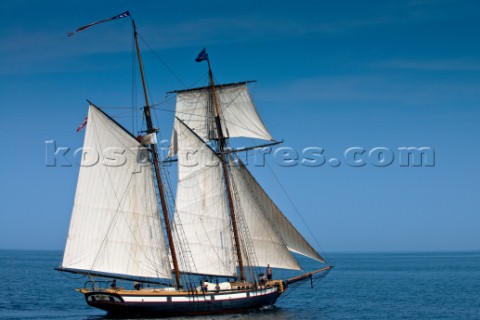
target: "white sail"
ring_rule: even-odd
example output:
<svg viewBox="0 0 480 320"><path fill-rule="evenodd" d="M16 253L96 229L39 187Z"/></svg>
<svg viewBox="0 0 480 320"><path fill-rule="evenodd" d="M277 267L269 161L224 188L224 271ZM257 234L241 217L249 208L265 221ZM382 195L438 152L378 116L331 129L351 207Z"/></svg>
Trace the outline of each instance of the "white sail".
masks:
<svg viewBox="0 0 480 320"><path fill-rule="evenodd" d="M142 148L135 138L97 108L91 105L89 111L82 160L71 221L62 266L66 268L141 277L158 278L171 278L171 270L162 230L150 161L148 159L148 151Z"/></svg>
<svg viewBox="0 0 480 320"><path fill-rule="evenodd" d="M234 257L232 235L228 213L222 170L220 161L211 149L185 125L176 119L174 126L177 133L179 151L178 156L178 163L179 173L176 197L176 212L174 220L174 229L182 228L186 238L186 243L179 243L179 247L183 245L188 248L191 258L181 270L183 272L229 276L234 275L236 268Z"/></svg>
<svg viewBox="0 0 480 320"><path fill-rule="evenodd" d="M259 116L250 95L247 87L245 83L223 86L217 86L215 90L220 110L223 134L225 138L238 137L247 137L268 140L273 140ZM205 141L211 140L217 138L212 101L211 94L211 87L182 91L177 94L176 109L176 116L181 120L200 137ZM177 151L177 134L174 130L172 137L169 156L175 155Z"/></svg>
<svg viewBox="0 0 480 320"><path fill-rule="evenodd" d="M296 261L289 251L289 250L319 261L324 262L323 258L319 255L288 220L273 202L239 159L237 167L231 160L231 170L236 188L237 203L241 206L241 212L245 218L251 240L255 249L256 257L260 266L265 266L269 264L273 267L292 269L300 269Z"/></svg>

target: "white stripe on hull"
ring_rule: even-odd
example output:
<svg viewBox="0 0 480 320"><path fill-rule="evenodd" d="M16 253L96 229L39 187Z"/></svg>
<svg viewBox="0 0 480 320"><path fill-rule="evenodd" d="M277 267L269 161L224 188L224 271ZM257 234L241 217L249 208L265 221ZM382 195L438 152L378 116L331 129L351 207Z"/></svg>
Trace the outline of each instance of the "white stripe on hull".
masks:
<svg viewBox="0 0 480 320"><path fill-rule="evenodd" d="M168 296L171 297L171 302L183 302L208 301L213 300L218 301L236 299L243 299L249 297L247 296L253 297L265 295L278 291L278 288L269 288L262 290L250 292L248 296L246 292L232 293L210 293L193 295L177 296ZM138 295L132 296L119 294L126 303L133 302L166 302L168 301L167 296L160 296L144 295L146 296Z"/></svg>
<svg viewBox="0 0 480 320"><path fill-rule="evenodd" d="M122 296L123 300L128 303L129 302L167 302L167 297L161 297L163 296L158 297L146 296Z"/></svg>

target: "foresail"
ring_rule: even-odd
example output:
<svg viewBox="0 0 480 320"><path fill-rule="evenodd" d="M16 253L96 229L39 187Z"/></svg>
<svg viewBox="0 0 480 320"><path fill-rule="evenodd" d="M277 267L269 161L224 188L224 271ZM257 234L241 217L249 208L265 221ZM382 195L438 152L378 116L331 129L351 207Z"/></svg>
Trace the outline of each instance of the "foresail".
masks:
<svg viewBox="0 0 480 320"><path fill-rule="evenodd" d="M72 269L83 270L150 278L171 278L171 269L162 229L150 162L147 150L142 148L135 138L97 108L90 105L82 158L73 210L62 267Z"/></svg>
<svg viewBox="0 0 480 320"><path fill-rule="evenodd" d="M238 165L231 163L231 169L237 189L237 197L239 198L248 228L255 250L256 255L259 265L265 266L269 264L274 267L294 269L299 269L297 262L288 251L289 250L319 261L324 262L322 258L287 219L270 198L246 168L240 160L238 160Z"/></svg>
<svg viewBox="0 0 480 320"><path fill-rule="evenodd" d="M245 83L241 83L224 87L220 86L216 86L216 94L219 104L222 122L222 127L223 133L225 138L238 137L248 137L269 140L273 140L259 116L254 105L247 87ZM217 138L212 108L211 88L205 87L204 88L182 91L177 94L176 111L175 115L197 134L203 141L208 141ZM175 130L173 132L169 156L175 155L177 151L177 134Z"/></svg>
<svg viewBox="0 0 480 320"><path fill-rule="evenodd" d="M178 155L178 164L179 172L176 196L176 209L174 221L174 226L177 242L187 241L184 243L179 243L175 246L188 248L191 257L184 257L187 261L181 270L183 272L227 276L233 276L236 269L230 225L221 166L218 158L212 150L183 123L176 119L174 126L177 133L179 150ZM178 235L181 231L186 235L185 239L179 240Z"/></svg>

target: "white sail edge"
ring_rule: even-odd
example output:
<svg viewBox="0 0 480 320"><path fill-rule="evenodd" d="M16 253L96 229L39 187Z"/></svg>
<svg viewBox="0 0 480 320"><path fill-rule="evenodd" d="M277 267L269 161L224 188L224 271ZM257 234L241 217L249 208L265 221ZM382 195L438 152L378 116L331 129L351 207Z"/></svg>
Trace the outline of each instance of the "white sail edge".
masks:
<svg viewBox="0 0 480 320"><path fill-rule="evenodd" d="M145 151L132 135L101 110L90 104L84 142L84 147L72 214L62 266L66 269L75 269L150 278L163 278L170 279L172 275L164 237L162 231L152 171L149 163L139 162L148 157L143 154ZM115 154L122 163L110 162ZM96 162L90 157L98 157Z"/></svg>
<svg viewBox="0 0 480 320"><path fill-rule="evenodd" d="M318 257L308 255L302 252L296 250L287 246L287 248L289 251L303 256L320 262L325 263L324 259L323 258L321 259L316 258Z"/></svg>

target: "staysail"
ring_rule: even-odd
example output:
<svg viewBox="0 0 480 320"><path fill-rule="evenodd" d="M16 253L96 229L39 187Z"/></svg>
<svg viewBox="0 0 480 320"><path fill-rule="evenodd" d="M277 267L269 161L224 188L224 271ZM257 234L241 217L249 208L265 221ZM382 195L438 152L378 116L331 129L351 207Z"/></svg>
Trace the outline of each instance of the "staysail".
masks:
<svg viewBox="0 0 480 320"><path fill-rule="evenodd" d="M185 246L189 248L191 259L181 271L183 272L227 276L233 276L236 269L231 231L220 160L217 156L193 131L186 127L184 123L176 119L174 125L174 129L177 134L178 150L178 180L176 196L176 212L174 220L174 229L182 228L187 236Z"/></svg>
<svg viewBox="0 0 480 320"><path fill-rule="evenodd" d="M268 140L273 140L258 114L247 87L246 82L227 85L219 85L215 87L216 95L219 103L223 136L226 138L239 137L247 137ZM212 108L211 86L201 88L185 90L177 92L176 111L175 116L180 119L202 139L206 141L218 138ZM177 133L174 129L171 141L169 156L175 155L178 149L178 142Z"/></svg>
<svg viewBox="0 0 480 320"><path fill-rule="evenodd" d="M296 229L283 214L274 203L239 159L236 165L232 160L230 163L230 168L237 191L236 196L242 212L245 218L251 240L255 249L256 258L260 266L265 266L269 264L273 267L292 269L300 269L296 261L289 251L295 252L319 261L324 262L324 260Z"/></svg>
<svg viewBox="0 0 480 320"><path fill-rule="evenodd" d="M147 150L132 136L113 120L93 105L90 104L81 165L70 226L63 260L62 268L149 278L171 278L171 268L163 235L151 166Z"/></svg>

